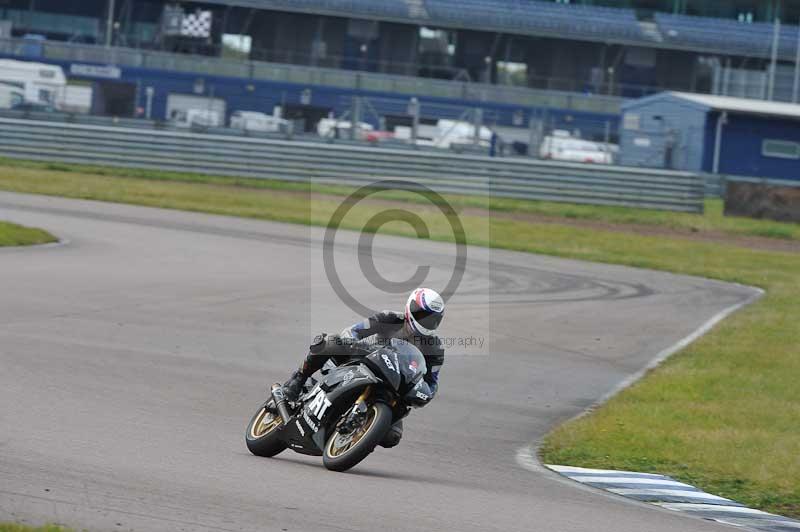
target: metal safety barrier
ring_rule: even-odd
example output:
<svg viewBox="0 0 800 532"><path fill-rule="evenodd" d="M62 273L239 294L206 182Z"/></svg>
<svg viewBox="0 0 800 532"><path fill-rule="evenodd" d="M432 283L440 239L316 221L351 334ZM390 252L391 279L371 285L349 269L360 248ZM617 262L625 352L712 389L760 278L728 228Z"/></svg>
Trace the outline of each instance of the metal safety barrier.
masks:
<svg viewBox="0 0 800 532"><path fill-rule="evenodd" d="M600 205L625 206L691 212L703 212L704 179L698 174L660 170L549 162L523 158L499 158L298 141L245 138L189 132L164 131L17 119L0 119L0 156L73 163L153 169L204 174L298 181L325 184L361 185L380 179L410 180L428 186L437 192Z"/></svg>

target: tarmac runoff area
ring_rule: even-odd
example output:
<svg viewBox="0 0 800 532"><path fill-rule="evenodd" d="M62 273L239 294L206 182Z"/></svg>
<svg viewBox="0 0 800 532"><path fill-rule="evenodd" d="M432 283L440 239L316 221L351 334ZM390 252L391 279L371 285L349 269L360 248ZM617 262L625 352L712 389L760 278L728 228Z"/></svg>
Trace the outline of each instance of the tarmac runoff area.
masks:
<svg viewBox="0 0 800 532"><path fill-rule="evenodd" d="M273 530L298 531L385 530L661 532L726 530L728 525L693 518L578 485L542 468L521 467L517 454L560 422L583 411L718 314L755 296L753 289L704 279L470 247L463 283L450 300L442 336L484 340L448 348L439 398L407 419L403 441L394 450L379 449L348 474L325 471L319 459L286 452L271 460L250 456L243 442L244 426L272 382L284 380L298 364L313 334L336 330L362 319L337 297L326 278L321 257L322 229L139 207L0 193L0 219L49 230L68 243L63 246L0 250L0 472L0 520L63 523L80 530ZM452 272L455 250L448 244L377 236L373 254L376 267L388 279L404 279L419 264L431 264L427 286L445 285ZM389 297L363 280L356 252L358 234L339 232L335 252L336 269L353 297L381 308L401 307L404 296Z"/></svg>

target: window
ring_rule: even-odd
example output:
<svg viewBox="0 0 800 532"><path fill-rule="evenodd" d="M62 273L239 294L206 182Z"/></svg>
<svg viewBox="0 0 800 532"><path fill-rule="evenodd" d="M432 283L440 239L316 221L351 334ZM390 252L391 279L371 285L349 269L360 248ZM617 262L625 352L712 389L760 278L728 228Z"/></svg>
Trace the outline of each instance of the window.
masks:
<svg viewBox="0 0 800 532"><path fill-rule="evenodd" d="M527 75L527 66L525 63L498 61L497 66L499 80L502 84L521 86L527 86L528 82Z"/></svg>
<svg viewBox="0 0 800 532"><path fill-rule="evenodd" d="M242 59L248 59L252 48L252 38L250 35L240 34L223 34L222 37L223 52L223 57L226 57Z"/></svg>
<svg viewBox="0 0 800 532"><path fill-rule="evenodd" d="M627 112L623 116L623 129L627 130L631 130L635 131L640 129L641 117L638 113Z"/></svg>
<svg viewBox="0 0 800 532"><path fill-rule="evenodd" d="M766 157L782 158L787 159L800 159L800 143L790 141L770 139L765 139L762 144L762 155Z"/></svg>

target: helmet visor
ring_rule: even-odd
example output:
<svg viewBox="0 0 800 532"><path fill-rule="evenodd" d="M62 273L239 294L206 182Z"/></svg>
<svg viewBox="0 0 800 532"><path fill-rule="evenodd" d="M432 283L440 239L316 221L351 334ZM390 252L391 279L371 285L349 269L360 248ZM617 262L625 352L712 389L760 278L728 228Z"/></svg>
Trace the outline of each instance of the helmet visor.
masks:
<svg viewBox="0 0 800 532"><path fill-rule="evenodd" d="M412 306L411 314L414 321L418 323L427 330L436 330L441 322L443 317L443 313L439 313L423 309L414 304Z"/></svg>

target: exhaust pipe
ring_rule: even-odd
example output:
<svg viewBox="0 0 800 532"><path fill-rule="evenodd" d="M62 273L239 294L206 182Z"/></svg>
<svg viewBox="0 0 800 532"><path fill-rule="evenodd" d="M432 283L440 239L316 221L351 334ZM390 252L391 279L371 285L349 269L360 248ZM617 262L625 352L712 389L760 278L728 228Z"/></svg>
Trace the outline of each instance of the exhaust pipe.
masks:
<svg viewBox="0 0 800 532"><path fill-rule="evenodd" d="M276 382L271 388L271 393L277 409L283 421L283 425L287 425L292 416L287 407L285 395L282 385Z"/></svg>

